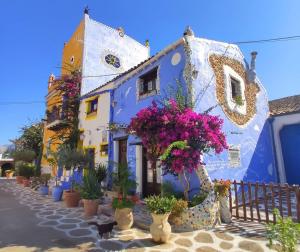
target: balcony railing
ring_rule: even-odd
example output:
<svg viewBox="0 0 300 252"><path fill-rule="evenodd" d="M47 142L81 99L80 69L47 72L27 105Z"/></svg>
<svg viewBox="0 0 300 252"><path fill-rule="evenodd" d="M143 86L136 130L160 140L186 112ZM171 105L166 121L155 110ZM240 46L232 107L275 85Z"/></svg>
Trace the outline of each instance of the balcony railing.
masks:
<svg viewBox="0 0 300 252"><path fill-rule="evenodd" d="M67 123L67 119L66 115L62 112L56 109L47 114L47 128L51 130L57 130L68 125Z"/></svg>

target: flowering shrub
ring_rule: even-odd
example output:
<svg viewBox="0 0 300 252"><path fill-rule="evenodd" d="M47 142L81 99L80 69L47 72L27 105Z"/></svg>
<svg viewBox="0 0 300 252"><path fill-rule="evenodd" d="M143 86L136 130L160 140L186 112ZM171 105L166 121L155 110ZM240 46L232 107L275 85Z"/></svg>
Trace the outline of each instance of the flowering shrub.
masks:
<svg viewBox="0 0 300 252"><path fill-rule="evenodd" d="M228 196L228 193L230 189L231 184L230 180L224 180L220 179L222 180L215 180L214 183L214 187L215 193L219 196L223 197Z"/></svg>
<svg viewBox="0 0 300 252"><path fill-rule="evenodd" d="M139 198L135 195L130 197L123 197L120 193L119 196L114 198L113 197L112 206L114 209L129 208L133 208L135 204L137 204L139 202Z"/></svg>
<svg viewBox="0 0 300 252"><path fill-rule="evenodd" d="M142 140L143 146L147 148L147 157L154 163L159 157L163 155L162 162L164 173L170 173L176 175L181 174L186 171L190 173L199 168L199 164L203 164L200 158L203 154L214 150L216 154L222 152L227 146L224 133L220 130L223 122L219 117L206 114L200 114L187 107L183 108L177 105L175 101L171 99L165 105L160 107L154 102L148 107L139 111L135 117L131 119L131 122L128 128L130 132L134 132Z"/></svg>

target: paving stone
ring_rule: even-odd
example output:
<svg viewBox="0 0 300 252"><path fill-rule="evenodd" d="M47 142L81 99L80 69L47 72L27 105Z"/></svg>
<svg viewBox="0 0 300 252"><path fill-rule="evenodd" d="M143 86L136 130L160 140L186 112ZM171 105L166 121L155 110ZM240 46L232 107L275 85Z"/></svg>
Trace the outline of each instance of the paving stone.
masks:
<svg viewBox="0 0 300 252"><path fill-rule="evenodd" d="M53 211L46 211L38 213L42 216L48 215L52 215L53 213Z"/></svg>
<svg viewBox="0 0 300 252"><path fill-rule="evenodd" d="M195 238L194 238L197 242L206 243L213 243L213 239L211 235L208 233L203 232L199 232Z"/></svg>
<svg viewBox="0 0 300 252"><path fill-rule="evenodd" d="M77 225L75 224L60 224L62 225L58 225L57 228L64 229L73 229L77 227Z"/></svg>
<svg viewBox="0 0 300 252"><path fill-rule="evenodd" d="M196 252L217 252L219 251L211 247L207 246L203 246L201 247L196 249Z"/></svg>
<svg viewBox="0 0 300 252"><path fill-rule="evenodd" d="M119 240L124 242L128 242L133 240L135 238L132 236L123 236L119 237Z"/></svg>
<svg viewBox="0 0 300 252"><path fill-rule="evenodd" d="M249 251L254 252L263 252L264 250L260 245L254 242L250 241L243 241L239 242L239 248Z"/></svg>
<svg viewBox="0 0 300 252"><path fill-rule="evenodd" d="M111 241L104 241L100 243L101 248L103 248L105 250L111 251L115 251L122 250L123 246L118 243Z"/></svg>
<svg viewBox="0 0 300 252"><path fill-rule="evenodd" d="M82 222L78 219L64 219L60 220L62 223L77 223Z"/></svg>
<svg viewBox="0 0 300 252"><path fill-rule="evenodd" d="M181 248L177 248L173 250L171 251L173 252L189 252L189 250Z"/></svg>
<svg viewBox="0 0 300 252"><path fill-rule="evenodd" d="M47 216L46 217L46 218L52 220L60 219L64 216L58 215L49 215Z"/></svg>
<svg viewBox="0 0 300 252"><path fill-rule="evenodd" d="M222 241L219 246L223 249L227 250L232 248L233 247L233 243L232 245L231 243Z"/></svg>
<svg viewBox="0 0 300 252"><path fill-rule="evenodd" d="M176 240L175 243L182 246L186 247L190 247L192 246L192 242L188 239L182 238L180 238Z"/></svg>
<svg viewBox="0 0 300 252"><path fill-rule="evenodd" d="M78 237L83 236L87 236L92 234L92 232L88 229L75 229L77 230L73 230L69 232L70 235Z"/></svg>
<svg viewBox="0 0 300 252"><path fill-rule="evenodd" d="M193 232L183 232L179 234L181 235L179 236L192 237L193 237L195 233Z"/></svg>
<svg viewBox="0 0 300 252"><path fill-rule="evenodd" d="M215 237L219 237L217 238L228 241L232 241L234 238L230 235L224 232L220 232L218 231L213 233L217 236Z"/></svg>

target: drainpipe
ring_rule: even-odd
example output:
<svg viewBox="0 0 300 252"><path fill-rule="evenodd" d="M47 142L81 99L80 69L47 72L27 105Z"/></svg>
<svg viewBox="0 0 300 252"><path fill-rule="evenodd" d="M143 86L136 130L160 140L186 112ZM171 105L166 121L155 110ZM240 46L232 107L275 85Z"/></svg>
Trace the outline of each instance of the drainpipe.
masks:
<svg viewBox="0 0 300 252"><path fill-rule="evenodd" d="M111 161L115 160L114 159L113 139L113 135L111 131L109 131L109 141L108 158L108 169L110 173L113 171L113 165ZM112 103L113 103L114 95L114 90L112 89L110 90L109 91L110 95L109 110L110 108L109 119L109 123L110 125L113 121L113 115L114 109ZM111 176L108 182L108 188L111 189L112 185L112 179Z"/></svg>

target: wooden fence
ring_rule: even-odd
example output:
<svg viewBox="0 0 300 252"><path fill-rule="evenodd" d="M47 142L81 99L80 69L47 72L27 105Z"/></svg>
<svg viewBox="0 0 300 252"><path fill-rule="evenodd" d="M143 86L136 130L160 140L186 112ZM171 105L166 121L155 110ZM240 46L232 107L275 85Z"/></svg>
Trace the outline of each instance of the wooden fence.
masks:
<svg viewBox="0 0 300 252"><path fill-rule="evenodd" d="M231 190L229 190L229 203L232 216L240 219L263 222L269 223L270 222L276 222L276 218L273 214L273 209L278 208L281 216L288 216L292 217L294 221L300 222L300 189L299 185L277 184L269 183L271 184L246 182L240 181L241 182L233 181L231 185Z"/></svg>

